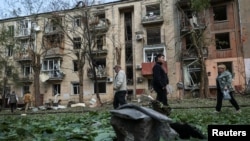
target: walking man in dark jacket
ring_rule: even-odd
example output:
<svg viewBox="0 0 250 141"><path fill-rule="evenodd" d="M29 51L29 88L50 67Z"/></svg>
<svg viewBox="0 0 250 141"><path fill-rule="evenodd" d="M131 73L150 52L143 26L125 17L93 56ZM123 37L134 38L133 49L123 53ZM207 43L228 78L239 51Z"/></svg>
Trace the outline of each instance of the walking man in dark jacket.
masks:
<svg viewBox="0 0 250 141"><path fill-rule="evenodd" d="M9 95L8 101L8 105L9 104L11 108L11 112L13 113L15 108L16 108L17 102L18 102L18 98L16 94L15 95L15 91L11 91L13 92Z"/></svg>
<svg viewBox="0 0 250 141"><path fill-rule="evenodd" d="M162 54L157 54L157 56L155 58L155 64L153 68L153 80L152 84L153 88L157 94L156 100L157 100L163 104L163 105L168 106L167 94L167 90L166 87L169 82L168 76L167 75L163 68L162 69L162 65L164 62L164 57L166 57Z"/></svg>

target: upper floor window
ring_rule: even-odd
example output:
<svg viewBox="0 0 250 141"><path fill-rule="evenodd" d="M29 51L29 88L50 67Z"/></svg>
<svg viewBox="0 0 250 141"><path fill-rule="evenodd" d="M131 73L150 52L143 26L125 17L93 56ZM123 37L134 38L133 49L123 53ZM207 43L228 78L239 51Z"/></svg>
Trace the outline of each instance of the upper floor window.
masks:
<svg viewBox="0 0 250 141"><path fill-rule="evenodd" d="M223 6L221 6L213 7L214 21L220 21L227 20L227 6L225 5Z"/></svg>
<svg viewBox="0 0 250 141"><path fill-rule="evenodd" d="M150 5L146 6L146 16L150 16L148 17L152 16L156 16L157 14L157 16L161 15L160 10L160 5L158 4L154 5Z"/></svg>
<svg viewBox="0 0 250 141"><path fill-rule="evenodd" d="M49 60L45 60L43 61L42 70L44 71L59 70L60 63L59 62L57 59L47 59Z"/></svg>
<svg viewBox="0 0 250 141"><path fill-rule="evenodd" d="M148 28L147 31L147 45L160 44L161 42L161 31L160 27L156 27L152 28Z"/></svg>
<svg viewBox="0 0 250 141"><path fill-rule="evenodd" d="M80 49L81 47L81 37L75 37L77 38L73 38L73 43L74 41L73 45L73 48L76 49Z"/></svg>
<svg viewBox="0 0 250 141"><path fill-rule="evenodd" d="M29 35L29 34L31 30L30 31L31 27L31 21L29 20L20 20L22 21L18 21L17 24L17 36L24 36Z"/></svg>
<svg viewBox="0 0 250 141"><path fill-rule="evenodd" d="M9 36L13 37L14 35L14 26L12 25L10 26L8 26L8 30Z"/></svg>
<svg viewBox="0 0 250 141"><path fill-rule="evenodd" d="M59 17L50 18L45 20L45 31L46 33L55 31L59 29L60 25L62 25L62 17L58 16Z"/></svg>
<svg viewBox="0 0 250 141"><path fill-rule="evenodd" d="M229 49L230 47L230 37L229 33L217 33L219 34L215 34L216 45L216 49L218 50L225 49Z"/></svg>
<svg viewBox="0 0 250 141"><path fill-rule="evenodd" d="M76 27L80 27L81 25L81 18L79 17L75 17L74 20L74 26Z"/></svg>

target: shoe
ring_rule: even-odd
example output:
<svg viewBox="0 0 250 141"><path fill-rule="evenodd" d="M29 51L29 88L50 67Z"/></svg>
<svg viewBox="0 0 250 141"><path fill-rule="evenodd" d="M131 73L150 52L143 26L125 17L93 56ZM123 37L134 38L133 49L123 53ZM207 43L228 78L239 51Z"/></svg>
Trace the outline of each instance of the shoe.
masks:
<svg viewBox="0 0 250 141"><path fill-rule="evenodd" d="M241 112L240 108L239 110L238 110L234 113L239 114L241 113Z"/></svg>
<svg viewBox="0 0 250 141"><path fill-rule="evenodd" d="M215 114L219 114L221 112L216 110L212 112Z"/></svg>

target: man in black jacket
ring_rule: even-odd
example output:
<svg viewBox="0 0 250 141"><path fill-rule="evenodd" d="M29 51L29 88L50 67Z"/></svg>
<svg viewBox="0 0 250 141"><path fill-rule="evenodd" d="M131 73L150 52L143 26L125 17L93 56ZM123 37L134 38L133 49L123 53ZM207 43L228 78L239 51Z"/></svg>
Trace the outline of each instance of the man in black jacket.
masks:
<svg viewBox="0 0 250 141"><path fill-rule="evenodd" d="M156 91L157 95L156 100L159 100L157 101L162 102L163 105L168 106L167 93L166 87L169 82L168 77L166 73L162 67L162 65L164 62L164 57L166 57L162 54L157 54L157 56L155 58L155 62L156 62L153 68L153 80L152 85L154 90Z"/></svg>

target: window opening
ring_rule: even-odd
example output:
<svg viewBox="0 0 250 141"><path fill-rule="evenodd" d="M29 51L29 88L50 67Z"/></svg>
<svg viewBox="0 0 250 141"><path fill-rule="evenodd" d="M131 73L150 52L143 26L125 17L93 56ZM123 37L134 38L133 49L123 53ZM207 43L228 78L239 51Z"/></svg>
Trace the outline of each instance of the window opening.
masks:
<svg viewBox="0 0 250 141"><path fill-rule="evenodd" d="M215 34L216 46L216 48L217 50L228 49L230 48L230 37L229 33L217 33L219 34Z"/></svg>

